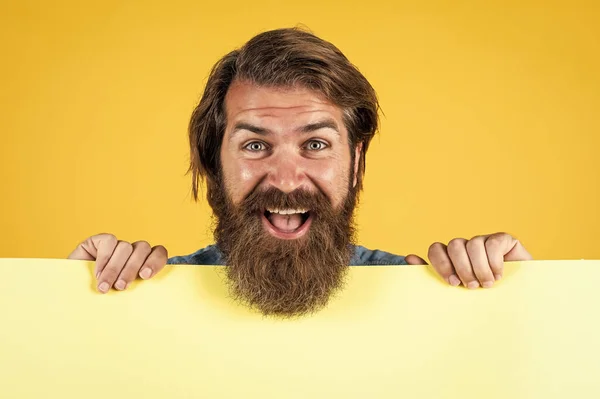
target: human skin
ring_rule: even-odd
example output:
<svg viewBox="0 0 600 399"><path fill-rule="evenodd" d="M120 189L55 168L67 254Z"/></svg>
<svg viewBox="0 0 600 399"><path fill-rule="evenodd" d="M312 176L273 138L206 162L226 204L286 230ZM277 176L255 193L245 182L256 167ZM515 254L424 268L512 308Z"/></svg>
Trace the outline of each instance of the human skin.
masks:
<svg viewBox="0 0 600 399"><path fill-rule="evenodd" d="M343 110L326 100L318 93L302 87L283 88L263 87L245 82L233 82L224 98L227 123L221 149L221 167L227 191L234 204L240 203L254 188L275 187L286 193L299 189L323 192L334 207L339 207L348 194L350 175L354 177L351 185L355 186L361 146L351 147L348 143L348 133L343 122ZM455 286L462 285L470 289L491 287L503 276L503 261L531 260L532 256L516 238L506 233L494 233L469 239L455 238L446 243L436 242L430 245L427 256L434 269L449 284ZM145 241L128 242L120 240L112 234L103 233L91 236L78 245L69 256L68 259L91 260L96 262L97 289L104 294L111 289L124 290L137 278L148 279L160 272L168 261L168 251L162 246L152 246ZM296 239L305 234L309 234L309 229L305 229L299 234L283 234L267 229L270 234L282 239ZM412 253L405 258L410 265L424 265L428 262ZM355 163L351 165L351 151L355 151Z"/></svg>

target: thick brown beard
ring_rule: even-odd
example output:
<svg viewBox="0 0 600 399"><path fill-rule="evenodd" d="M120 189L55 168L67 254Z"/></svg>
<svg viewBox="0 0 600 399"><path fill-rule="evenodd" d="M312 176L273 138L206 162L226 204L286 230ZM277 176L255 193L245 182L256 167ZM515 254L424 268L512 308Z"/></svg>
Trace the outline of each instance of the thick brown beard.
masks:
<svg viewBox="0 0 600 399"><path fill-rule="evenodd" d="M234 206L225 192L224 185L215 185L211 193L213 208L217 221L214 233L217 245L224 256L227 278L231 295L240 302L258 310L265 316L294 317L313 313L325 307L333 295L343 286L352 254L355 231L353 224L353 213L356 201L355 191L351 189L340 209L334 210L326 196L320 192L312 193L297 191L287 195L274 188L264 191L255 190L239 206ZM308 232L302 238L291 240L277 239L265 231L261 219L265 208L292 209L310 209L312 222Z"/></svg>

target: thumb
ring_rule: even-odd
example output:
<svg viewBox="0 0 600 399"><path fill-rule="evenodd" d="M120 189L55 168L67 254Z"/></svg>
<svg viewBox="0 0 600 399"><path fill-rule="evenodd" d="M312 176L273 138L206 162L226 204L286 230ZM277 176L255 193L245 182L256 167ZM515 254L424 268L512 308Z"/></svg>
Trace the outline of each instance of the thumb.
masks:
<svg viewBox="0 0 600 399"><path fill-rule="evenodd" d="M92 255L81 246L83 245L78 245L78 247L70 253L67 259L74 260L78 260L91 261L95 260L95 256Z"/></svg>
<svg viewBox="0 0 600 399"><path fill-rule="evenodd" d="M92 261L96 259L97 250L93 247L91 248L86 242L80 244L68 255L67 259L76 260ZM86 249L86 247L89 248L90 249Z"/></svg>
<svg viewBox="0 0 600 399"><path fill-rule="evenodd" d="M517 239L513 238L509 244L508 244L506 249L507 251L504 256L504 261L523 261L532 260L533 258L532 256Z"/></svg>
<svg viewBox="0 0 600 399"><path fill-rule="evenodd" d="M95 261L95 266L94 275L98 276L107 264L113 253L117 245L118 241L114 235L105 233L96 235L90 237L83 242L69 255L68 259Z"/></svg>
<svg viewBox="0 0 600 399"><path fill-rule="evenodd" d="M410 265L427 265L427 262L422 258L416 255L412 254L405 256L405 258L406 262Z"/></svg>
<svg viewBox="0 0 600 399"><path fill-rule="evenodd" d="M102 233L90 237L78 245L68 257L68 259L85 260L98 260L99 257L106 258L106 262L110 258L118 242L115 236L111 234Z"/></svg>

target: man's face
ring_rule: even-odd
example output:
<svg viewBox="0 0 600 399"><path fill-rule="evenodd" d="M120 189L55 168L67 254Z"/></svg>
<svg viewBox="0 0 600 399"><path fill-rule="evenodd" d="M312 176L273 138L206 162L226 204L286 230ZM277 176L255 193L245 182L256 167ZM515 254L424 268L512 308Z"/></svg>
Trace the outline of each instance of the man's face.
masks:
<svg viewBox="0 0 600 399"><path fill-rule="evenodd" d="M350 259L353 236L352 216L355 203L356 170L358 166L359 148L355 150L355 162L351 164L350 148L341 110L314 92L303 88L269 88L237 82L230 87L225 100L227 123L221 149L221 181L213 187L216 200L213 209L218 220L215 232L216 242L226 258L229 281L235 297L261 309L262 313L289 316L311 312L326 304L332 293L341 286Z"/></svg>
<svg viewBox="0 0 600 399"><path fill-rule="evenodd" d="M220 154L226 187L232 201L237 205L255 188L276 188L287 194L299 189L311 192L321 191L330 201L334 208L339 207L348 194L350 170L350 148L348 144L348 133L342 118L342 110L328 102L316 93L304 88L286 89L261 87L248 83L235 82L231 85L225 100L227 123ZM358 167L358 149L354 166ZM353 186L357 185L354 178Z"/></svg>

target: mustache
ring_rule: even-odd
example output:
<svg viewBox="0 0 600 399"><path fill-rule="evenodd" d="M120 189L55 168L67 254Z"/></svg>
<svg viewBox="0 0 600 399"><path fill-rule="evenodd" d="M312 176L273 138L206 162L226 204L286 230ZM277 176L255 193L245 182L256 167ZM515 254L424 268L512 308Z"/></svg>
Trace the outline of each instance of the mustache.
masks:
<svg viewBox="0 0 600 399"><path fill-rule="evenodd" d="M289 193L284 192L275 187L271 187L266 189L257 189L252 191L245 199L240 207L249 213L262 212L267 208L272 209L296 209L319 210L331 209L331 203L324 193L319 190L313 192L305 189L297 189Z"/></svg>

